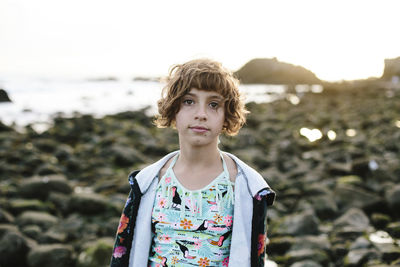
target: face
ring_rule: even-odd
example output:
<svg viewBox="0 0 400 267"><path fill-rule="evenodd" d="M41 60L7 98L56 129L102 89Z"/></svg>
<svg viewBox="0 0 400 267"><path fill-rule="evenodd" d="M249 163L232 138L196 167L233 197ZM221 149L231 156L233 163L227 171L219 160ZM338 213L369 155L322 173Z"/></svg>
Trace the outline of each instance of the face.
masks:
<svg viewBox="0 0 400 267"><path fill-rule="evenodd" d="M224 107L224 98L216 92L200 90L193 87L182 99L180 109L175 118L176 127L178 131L180 144L183 145L201 146L214 145L216 146L218 142L218 138L223 128L225 118Z"/></svg>

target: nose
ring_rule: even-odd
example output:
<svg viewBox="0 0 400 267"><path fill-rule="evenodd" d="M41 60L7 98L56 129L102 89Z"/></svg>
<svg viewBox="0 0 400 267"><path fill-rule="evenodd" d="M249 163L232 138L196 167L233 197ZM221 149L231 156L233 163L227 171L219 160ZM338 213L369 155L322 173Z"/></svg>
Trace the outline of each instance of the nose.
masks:
<svg viewBox="0 0 400 267"><path fill-rule="evenodd" d="M198 120L202 121L207 120L207 117L206 108L201 105L199 105L199 106L196 110L195 115L195 119Z"/></svg>

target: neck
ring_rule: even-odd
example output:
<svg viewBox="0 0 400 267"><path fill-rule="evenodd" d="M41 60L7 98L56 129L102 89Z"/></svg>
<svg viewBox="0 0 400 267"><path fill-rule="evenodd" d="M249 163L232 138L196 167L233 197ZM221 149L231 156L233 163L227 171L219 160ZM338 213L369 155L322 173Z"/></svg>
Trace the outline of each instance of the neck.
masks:
<svg viewBox="0 0 400 267"><path fill-rule="evenodd" d="M180 146L180 155L177 164L190 167L195 167L197 166L202 167L206 166L207 167L212 167L215 163L219 163L220 153L218 148L215 144L215 146L200 147L186 146Z"/></svg>

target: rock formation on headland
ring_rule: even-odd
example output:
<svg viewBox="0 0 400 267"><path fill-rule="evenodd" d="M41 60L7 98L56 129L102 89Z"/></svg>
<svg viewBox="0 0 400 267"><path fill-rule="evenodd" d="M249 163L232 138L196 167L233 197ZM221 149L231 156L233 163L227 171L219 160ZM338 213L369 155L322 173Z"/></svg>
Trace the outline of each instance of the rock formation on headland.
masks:
<svg viewBox="0 0 400 267"><path fill-rule="evenodd" d="M240 79L241 83L255 83L278 84L320 84L321 80L317 78L315 74L301 66L297 66L279 61L275 58L270 59L266 58L260 58L251 60L247 63L234 74Z"/></svg>
<svg viewBox="0 0 400 267"><path fill-rule="evenodd" d="M385 59L384 61L385 65L384 72L381 78L384 80L391 80L395 77L399 77L400 79L400 57L396 57L398 58L390 59Z"/></svg>

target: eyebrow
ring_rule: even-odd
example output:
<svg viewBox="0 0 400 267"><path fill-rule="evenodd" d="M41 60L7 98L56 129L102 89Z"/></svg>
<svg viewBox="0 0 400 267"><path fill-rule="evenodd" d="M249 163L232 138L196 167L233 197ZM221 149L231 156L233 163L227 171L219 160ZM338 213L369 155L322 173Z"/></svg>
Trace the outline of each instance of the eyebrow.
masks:
<svg viewBox="0 0 400 267"><path fill-rule="evenodd" d="M221 101L226 99L221 96L217 94L214 94L209 96L208 95L207 99L217 99ZM197 95L192 93L188 93L184 95L188 96L197 97Z"/></svg>

